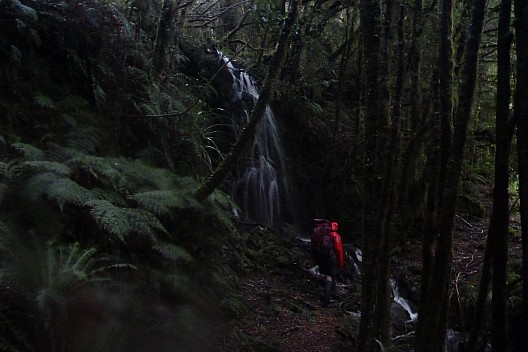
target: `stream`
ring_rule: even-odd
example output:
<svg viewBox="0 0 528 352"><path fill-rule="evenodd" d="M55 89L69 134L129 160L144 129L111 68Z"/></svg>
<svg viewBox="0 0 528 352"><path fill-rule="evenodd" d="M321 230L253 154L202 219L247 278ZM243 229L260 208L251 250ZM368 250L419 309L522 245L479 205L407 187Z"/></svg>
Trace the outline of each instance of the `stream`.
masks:
<svg viewBox="0 0 528 352"><path fill-rule="evenodd" d="M418 318L417 304L407 297L402 293L401 286L396 279L391 278L390 281L392 300L391 312L393 324L393 334L396 335L413 332ZM448 329L446 335L445 352L463 352L463 345L465 340L465 336L462 332L451 329ZM349 248L352 250L346 251L346 260L352 262L355 274L359 278L361 274L360 265L362 261L362 254L361 249L348 244L344 244L344 248ZM309 269L310 274L316 277L320 275L317 266ZM347 313L359 319L361 315L359 311ZM309 245L310 239L298 237L298 239ZM488 343L485 352L492 351ZM338 282L337 286L346 288L346 285L340 285Z"/></svg>

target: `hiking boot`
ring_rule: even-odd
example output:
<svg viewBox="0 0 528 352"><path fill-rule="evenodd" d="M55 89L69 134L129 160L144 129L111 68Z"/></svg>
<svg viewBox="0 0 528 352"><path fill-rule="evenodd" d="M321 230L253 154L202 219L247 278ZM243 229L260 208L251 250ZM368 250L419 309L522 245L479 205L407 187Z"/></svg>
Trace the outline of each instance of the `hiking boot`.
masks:
<svg viewBox="0 0 528 352"><path fill-rule="evenodd" d="M323 306L323 307L327 307L330 303L330 299L333 283L332 281L328 281L328 280L324 282L324 292L321 298L321 302Z"/></svg>

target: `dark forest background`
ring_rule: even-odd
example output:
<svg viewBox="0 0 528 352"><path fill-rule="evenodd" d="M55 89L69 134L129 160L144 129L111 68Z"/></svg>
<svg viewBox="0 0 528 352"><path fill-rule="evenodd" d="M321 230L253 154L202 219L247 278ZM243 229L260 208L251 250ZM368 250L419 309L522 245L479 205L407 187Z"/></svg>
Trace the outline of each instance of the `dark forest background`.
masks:
<svg viewBox="0 0 528 352"><path fill-rule="evenodd" d="M412 343L414 351L443 351L450 315L456 218L478 219L488 226L482 238L483 258L478 282L469 283L463 297L468 301L465 351L482 351L488 342L494 351L522 350L528 336L528 250L528 163L528 4L521 0L402 0L294 1L229 0L61 1L1 0L0 15L0 349L7 351L198 351L215 349L205 340L197 339L203 328L231 318L242 303L228 299L239 287L239 275L253 262L269 259L247 255L257 236L283 238L309 235L313 217L331 218L340 224L342 239L363 249L360 322L351 333L357 351L391 350L390 276L392 254L405 252L410 242L420 242L419 317ZM275 112L292 182L293 209L283 209L280 220L251 234L246 229L255 222L235 216L238 205L229 193L229 184L250 159L253 143L267 103ZM244 132L234 133L226 128L234 115L232 78L218 52L225 54L236 67L250 74L262 91ZM523 245L522 256L513 261L507 255L512 244Z"/></svg>

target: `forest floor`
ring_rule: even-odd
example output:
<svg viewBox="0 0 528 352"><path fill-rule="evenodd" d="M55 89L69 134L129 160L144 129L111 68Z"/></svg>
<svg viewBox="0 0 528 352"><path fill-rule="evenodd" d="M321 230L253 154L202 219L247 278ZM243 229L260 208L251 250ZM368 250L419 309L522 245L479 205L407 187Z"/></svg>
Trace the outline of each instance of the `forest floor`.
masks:
<svg viewBox="0 0 528 352"><path fill-rule="evenodd" d="M306 352L347 351L354 350L356 335L359 322L359 301L360 279L354 268L351 256L347 255L347 264L338 278L339 285L330 307L322 307L319 300L322 289L313 271L309 253L309 242L293 237L279 240L277 234L268 234L264 231L259 231L259 240L247 242L250 253L245 269L238 279L238 291L225 302L231 306L232 316L219 327L223 330L218 347L221 352L248 351ZM470 310L477 291L483 259L487 230L487 220L457 217L453 259L452 328L456 330L464 330L465 319L459 319ZM410 240L393 255L392 265L393 278L398 282L400 294L412 303L416 302L421 268L421 246L418 240ZM393 324L394 351L409 351L412 344L414 325L406 316ZM520 258L520 241L512 237L510 254L514 266ZM351 244L346 246L347 253L356 250ZM402 314L396 312L393 305L393 314Z"/></svg>

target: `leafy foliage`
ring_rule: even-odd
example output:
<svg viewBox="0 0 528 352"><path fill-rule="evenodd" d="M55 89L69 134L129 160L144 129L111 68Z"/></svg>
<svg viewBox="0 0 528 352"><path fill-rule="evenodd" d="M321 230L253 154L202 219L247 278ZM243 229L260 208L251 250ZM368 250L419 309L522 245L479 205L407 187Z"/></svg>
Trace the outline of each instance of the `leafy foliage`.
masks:
<svg viewBox="0 0 528 352"><path fill-rule="evenodd" d="M150 1L137 6L148 7L148 15L137 17L150 22L131 23L135 9L129 12L130 2L98 1L71 2L67 1L23 2L10 0L0 5L3 29L0 38L0 89L7 94L0 99L0 131L0 302L9 302L12 296L19 299L8 308L0 304L0 350L56 350L66 335L58 332L67 319L74 319L79 299L88 292L124 287L139 300L148 298L157 303L170 296L172 305L183 304L190 286L196 287L202 250L198 241L234 227L227 195L220 193L215 198L199 204L193 196L197 183L196 175L211 170L213 161L209 154L218 156L210 130L206 105L188 85L193 80L181 73L163 82L155 82L150 75L150 50L157 21L156 5ZM121 316L115 318L120 330L108 330L110 335L132 329L137 322ZM27 327L42 327L43 338ZM181 327L190 328L191 319L178 322ZM142 307L135 302L128 302L127 310ZM179 117L162 116L173 111L183 112ZM162 115L156 118L144 117L148 113ZM142 43L132 41L135 34ZM166 330L171 337L178 332ZM88 350L101 350L91 345Z"/></svg>

